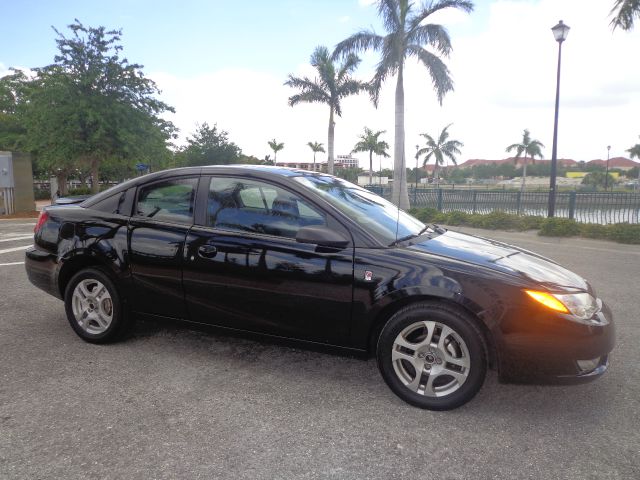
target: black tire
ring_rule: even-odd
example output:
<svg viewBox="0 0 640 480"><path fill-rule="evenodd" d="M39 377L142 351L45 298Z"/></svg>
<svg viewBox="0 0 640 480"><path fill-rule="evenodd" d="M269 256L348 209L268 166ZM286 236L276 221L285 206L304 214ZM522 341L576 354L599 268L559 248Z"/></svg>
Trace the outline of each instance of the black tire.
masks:
<svg viewBox="0 0 640 480"><path fill-rule="evenodd" d="M80 271L74 275L66 286L64 299L67 318L75 333L84 340L91 343L101 344L113 342L121 338L131 325L130 316L127 310L124 306L120 295L116 287L107 272L98 267L92 267ZM74 292L79 284L84 281L93 282L98 282L105 287L109 295L111 316L111 320L107 327L102 331L98 332L83 328L74 313L73 300ZM96 329L101 327L96 324Z"/></svg>
<svg viewBox="0 0 640 480"><path fill-rule="evenodd" d="M448 410L456 408L470 401L482 387L486 375L487 365L487 349L481 332L470 315L461 309L445 303L428 301L409 305L396 312L388 321L380 333L377 346L377 363L384 380L395 394L408 403L420 408L432 410ZM420 346L414 350L401 345L395 345L396 339L404 339L409 346ZM427 346L427 336L432 329L432 343ZM420 379L417 378L418 367L423 364L425 368L420 370ZM443 332L445 336L442 344L434 343L441 338ZM416 343L411 340L407 335L415 335ZM424 321L436 323L420 325ZM409 387L417 385L416 392ZM443 354L440 345L447 349ZM426 383L432 375L431 384ZM412 359L405 361L405 356ZM394 361L392 355L397 356Z"/></svg>

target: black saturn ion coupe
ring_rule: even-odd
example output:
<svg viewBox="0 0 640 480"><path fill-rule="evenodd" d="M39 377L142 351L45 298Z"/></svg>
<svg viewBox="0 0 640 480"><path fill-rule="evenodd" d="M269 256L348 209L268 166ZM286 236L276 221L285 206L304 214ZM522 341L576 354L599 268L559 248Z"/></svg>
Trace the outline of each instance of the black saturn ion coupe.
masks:
<svg viewBox="0 0 640 480"><path fill-rule="evenodd" d="M64 301L69 324L87 342L104 343L118 339L136 315L169 318L313 344L331 346L376 357L382 377L394 393L413 406L436 410L453 409L470 400L481 388L488 368L496 369L503 381L573 383L595 379L606 371L615 336L611 313L585 279L550 260L517 247L424 224L373 193L330 175L276 167L240 166L178 168L136 178L89 198L77 205L48 207L35 226L34 246L26 251L26 269L31 283Z"/></svg>

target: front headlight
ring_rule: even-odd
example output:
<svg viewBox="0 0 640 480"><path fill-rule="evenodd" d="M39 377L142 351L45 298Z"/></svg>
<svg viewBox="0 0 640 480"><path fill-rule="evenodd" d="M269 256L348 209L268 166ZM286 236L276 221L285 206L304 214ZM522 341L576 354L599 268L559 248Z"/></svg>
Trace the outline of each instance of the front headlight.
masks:
<svg viewBox="0 0 640 480"><path fill-rule="evenodd" d="M581 321L586 321L591 319L595 313L599 311L601 307L600 301L587 293L578 293L576 294L554 294L553 296L563 303L571 313Z"/></svg>
<svg viewBox="0 0 640 480"><path fill-rule="evenodd" d="M530 290L524 291L532 298L548 308L559 312L573 315L577 321L588 324L595 323L600 323L599 321L593 322L591 321L594 316L602 307L601 301L586 293L564 294L553 294L545 292Z"/></svg>

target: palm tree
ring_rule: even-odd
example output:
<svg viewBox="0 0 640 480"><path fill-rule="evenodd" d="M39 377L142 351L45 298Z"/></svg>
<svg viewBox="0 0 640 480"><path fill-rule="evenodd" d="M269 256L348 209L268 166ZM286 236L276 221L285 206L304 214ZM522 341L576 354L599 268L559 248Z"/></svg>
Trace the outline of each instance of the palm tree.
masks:
<svg viewBox="0 0 640 480"><path fill-rule="evenodd" d="M630 154L630 158L632 159L637 157L640 161L640 143L639 143L625 151Z"/></svg>
<svg viewBox="0 0 640 480"><path fill-rule="evenodd" d="M515 162L517 164L519 159L524 152L524 158L523 173L521 187L521 191L524 191L526 179L527 159L529 156L532 160L532 164L535 160L535 157L543 158L541 151L544 146L539 140L531 140L529 129L524 129L523 136L521 143L516 143L511 145L506 148L506 152L516 151Z"/></svg>
<svg viewBox="0 0 640 480"><path fill-rule="evenodd" d="M367 127L364 127L364 134L359 135L360 141L356 143L351 153L364 152L369 152L370 163L369 174L369 185L373 183L372 179L373 175L373 168L372 157L374 153L385 157L389 157L386 151L390 148L387 142L378 140L380 135L386 132L385 130L374 132Z"/></svg>
<svg viewBox="0 0 640 480"><path fill-rule="evenodd" d="M445 27L424 22L436 12L450 8L460 9L469 12L473 10L473 2L466 0L446 0L426 1L419 7L408 0L378 0L378 12L382 19L387 35L383 36L377 34L372 30L363 30L337 44L333 58L371 49L380 52L381 56L372 81L371 94L373 102L377 107L381 85L388 77L397 76L395 96L394 175L392 201L405 210L409 205L406 177L405 160L404 94L403 78L405 62L408 57L414 58L427 69L440 104L446 93L453 90L453 84L447 67L440 57L447 57L451 50L450 38ZM431 46L434 52L428 50L422 45Z"/></svg>
<svg viewBox="0 0 640 480"><path fill-rule="evenodd" d="M328 48L319 45L314 51L310 60L311 65L316 68L319 77L312 80L307 77L296 77L290 75L284 85L299 89L299 93L289 97L289 105L294 106L301 102L314 103L323 103L328 105L330 110L328 132L328 173L333 174L334 168L334 129L335 125L334 114L342 117L341 100L346 97L369 89L369 84L352 79L352 74L360 63L360 59L354 54L346 55L343 62L339 65L335 65L329 54Z"/></svg>
<svg viewBox="0 0 640 480"><path fill-rule="evenodd" d="M624 30L630 30L633 28L635 19L640 20L640 0L615 0L614 5L610 13L614 17L610 23L614 30L618 27Z"/></svg>
<svg viewBox="0 0 640 480"><path fill-rule="evenodd" d="M267 142L272 150L273 150L274 154L274 158L273 162L275 166L275 164L277 160L277 152L281 151L284 147L284 143L278 143L275 138L272 140Z"/></svg>
<svg viewBox="0 0 640 480"><path fill-rule="evenodd" d="M316 153L325 153L325 150L322 143L316 142L308 142L307 144L313 152L313 171L316 171Z"/></svg>
<svg viewBox="0 0 640 480"><path fill-rule="evenodd" d="M636 158L640 160L640 143L638 143L626 151L630 154L630 159ZM640 167L639 165L638 172L638 184L637 188L640 188Z"/></svg>
<svg viewBox="0 0 640 480"><path fill-rule="evenodd" d="M465 145L457 140L450 140L448 129L452 124L448 124L441 132L437 140L426 133L419 134L426 139L427 145L416 153L418 157L425 155L423 165L424 167L433 155L435 162L433 177L435 180L438 166L444 165L445 157L451 160L457 166L457 160L456 156L461 154L460 148Z"/></svg>

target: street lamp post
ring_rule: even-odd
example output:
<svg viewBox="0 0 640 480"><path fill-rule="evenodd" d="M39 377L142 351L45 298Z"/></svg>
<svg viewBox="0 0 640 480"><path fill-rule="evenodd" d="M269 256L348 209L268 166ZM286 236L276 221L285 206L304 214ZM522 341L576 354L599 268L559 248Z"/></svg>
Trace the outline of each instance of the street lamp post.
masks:
<svg viewBox="0 0 640 480"><path fill-rule="evenodd" d="M605 191L609 190L608 189L609 166L610 152L611 146L607 146L607 160L606 167L605 186Z"/></svg>
<svg viewBox="0 0 640 480"><path fill-rule="evenodd" d="M556 185L557 165L557 140L558 122L559 100L560 83L561 61L561 50L562 44L567 37L570 28L560 20L558 24L552 28L553 35L559 46L558 53L557 78L554 125L552 153L549 196L548 211L548 217L553 217L555 213Z"/></svg>

